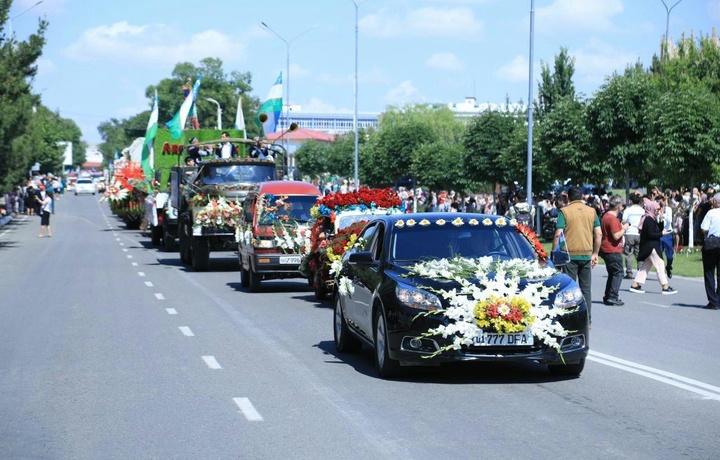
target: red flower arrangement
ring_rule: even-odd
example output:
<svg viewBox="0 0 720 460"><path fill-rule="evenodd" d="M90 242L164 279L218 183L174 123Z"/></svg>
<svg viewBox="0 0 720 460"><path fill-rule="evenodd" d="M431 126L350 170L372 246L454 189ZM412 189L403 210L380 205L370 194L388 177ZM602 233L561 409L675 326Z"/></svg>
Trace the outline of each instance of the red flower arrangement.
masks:
<svg viewBox="0 0 720 460"><path fill-rule="evenodd" d="M400 206L402 202L396 192L390 188L382 189L368 189L361 189L347 193L332 193L318 200L317 207L322 205L331 210L336 210L346 206L357 205L364 205L370 207L374 202L374 206L381 208L388 208Z"/></svg>
<svg viewBox="0 0 720 460"><path fill-rule="evenodd" d="M525 225L521 224L516 224L516 231L524 236L530 243L537 254L540 261L546 261L548 258L548 254L545 250L542 244L539 240L536 233L529 227Z"/></svg>

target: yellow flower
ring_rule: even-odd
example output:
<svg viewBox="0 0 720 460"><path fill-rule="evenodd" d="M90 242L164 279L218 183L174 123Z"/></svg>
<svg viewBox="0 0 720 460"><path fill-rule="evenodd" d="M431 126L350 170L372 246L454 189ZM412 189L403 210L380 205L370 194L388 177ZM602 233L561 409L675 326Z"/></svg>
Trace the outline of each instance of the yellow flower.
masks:
<svg viewBox="0 0 720 460"><path fill-rule="evenodd" d="M495 222L495 224L499 227L504 227L506 224L507 226L507 220L503 217L499 217Z"/></svg>
<svg viewBox="0 0 720 460"><path fill-rule="evenodd" d="M483 225L488 226L492 225L492 220L490 218L486 218L482 220Z"/></svg>
<svg viewBox="0 0 720 460"><path fill-rule="evenodd" d="M443 219L438 219L436 222L437 225L442 226L446 224L446 221Z"/></svg>
<svg viewBox="0 0 720 460"><path fill-rule="evenodd" d="M458 217L451 222L452 224L453 225L457 227L462 226L464 223L462 219L463 218Z"/></svg>
<svg viewBox="0 0 720 460"><path fill-rule="evenodd" d="M416 223L417 222L413 219L409 219L407 222L407 225L410 226L410 227L415 225Z"/></svg>
<svg viewBox="0 0 720 460"><path fill-rule="evenodd" d="M424 226L424 227L430 225L430 221L426 219L422 219L419 223L419 225Z"/></svg>
<svg viewBox="0 0 720 460"><path fill-rule="evenodd" d="M470 219L468 223L472 226L477 226L479 223L477 219L473 218L474 219Z"/></svg>
<svg viewBox="0 0 720 460"><path fill-rule="evenodd" d="M405 222L402 220L398 220L395 224L396 227L403 228L405 226Z"/></svg>

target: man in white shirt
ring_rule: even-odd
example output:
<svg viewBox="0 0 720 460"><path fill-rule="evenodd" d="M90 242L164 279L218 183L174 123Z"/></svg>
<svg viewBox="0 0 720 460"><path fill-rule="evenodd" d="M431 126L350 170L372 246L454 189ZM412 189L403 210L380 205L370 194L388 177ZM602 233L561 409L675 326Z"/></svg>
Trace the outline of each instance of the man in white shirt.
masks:
<svg viewBox="0 0 720 460"><path fill-rule="evenodd" d="M702 256L704 275L704 282L708 304L703 308L714 310L720 309L720 249L711 249L707 248L707 240L711 237L720 237L720 193L716 193L711 200L713 207L705 214L700 227L705 236L705 243L703 247Z"/></svg>
<svg viewBox="0 0 720 460"><path fill-rule="evenodd" d="M622 218L622 224L628 223L630 224L624 236L623 255L624 253L626 272L625 279L634 279L632 258L635 257L635 266L638 267L637 257L639 252L640 238L640 231L638 228L640 221L645 212L644 208L640 205L642 202L642 197L638 192L631 194L630 199L632 205L625 209Z"/></svg>
<svg viewBox="0 0 720 460"><path fill-rule="evenodd" d="M233 144L229 140L229 132L222 132L221 136L220 153L220 158L225 159L234 158L238 156L237 150Z"/></svg>

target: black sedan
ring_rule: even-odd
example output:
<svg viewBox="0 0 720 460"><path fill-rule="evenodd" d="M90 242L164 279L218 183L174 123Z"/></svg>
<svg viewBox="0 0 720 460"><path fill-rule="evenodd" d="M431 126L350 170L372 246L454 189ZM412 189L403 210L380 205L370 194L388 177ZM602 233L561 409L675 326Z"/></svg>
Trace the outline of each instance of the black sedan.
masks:
<svg viewBox="0 0 720 460"><path fill-rule="evenodd" d="M344 254L341 267L335 267L336 285L334 296L334 339L338 352L358 352L364 342L374 349L376 370L382 378L395 376L402 366L439 364L454 361L532 361L544 364L555 374L577 376L582 372L589 347L589 329L587 309L580 289L575 281L556 270L529 229L503 217L476 214L429 213L425 214L400 214L377 217L367 224L354 247Z"/></svg>

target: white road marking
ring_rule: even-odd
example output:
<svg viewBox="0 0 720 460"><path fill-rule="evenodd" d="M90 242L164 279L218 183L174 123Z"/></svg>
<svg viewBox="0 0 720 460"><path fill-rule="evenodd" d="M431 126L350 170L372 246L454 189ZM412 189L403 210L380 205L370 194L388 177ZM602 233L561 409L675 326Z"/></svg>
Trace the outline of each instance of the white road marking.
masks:
<svg viewBox="0 0 720 460"><path fill-rule="evenodd" d="M124 252L128 252L128 249L127 248L123 248L122 251Z"/></svg>
<svg viewBox="0 0 720 460"><path fill-rule="evenodd" d="M145 273L143 272L138 272L138 276L143 277L145 277Z"/></svg>
<svg viewBox="0 0 720 460"><path fill-rule="evenodd" d="M172 308L166 308L167 313L170 315L177 315L177 313L176 309Z"/></svg>
<svg viewBox="0 0 720 460"><path fill-rule="evenodd" d="M233 400L248 421L263 421L263 417L259 413L252 404L248 398L244 397L237 397L232 399Z"/></svg>
<svg viewBox="0 0 720 460"><path fill-rule="evenodd" d="M214 356L202 356L202 358L210 369L217 370L222 368L219 364Z"/></svg>
<svg viewBox="0 0 720 460"><path fill-rule="evenodd" d="M157 300L163 300L165 299L163 295L160 293L156 293L154 294Z"/></svg>
<svg viewBox="0 0 720 460"><path fill-rule="evenodd" d="M145 284L148 287L153 287L153 283L148 281L146 281Z"/></svg>
<svg viewBox="0 0 720 460"><path fill-rule="evenodd" d="M134 257L131 255L127 255L128 260L129 259L132 259Z"/></svg>
<svg viewBox="0 0 720 460"><path fill-rule="evenodd" d="M649 305L656 306L664 308L670 308L670 306L668 305L664 305L655 303L647 302L639 302L641 303Z"/></svg>
<svg viewBox="0 0 720 460"><path fill-rule="evenodd" d="M117 236L118 234L117 233L113 233L113 236ZM118 240L119 240L119 239L118 238Z"/></svg>
<svg viewBox="0 0 720 460"><path fill-rule="evenodd" d="M591 350L588 356L589 360L630 372L698 394L708 399L720 401L720 387L707 384L702 382L665 371L636 363L618 358L613 356Z"/></svg>
<svg viewBox="0 0 720 460"><path fill-rule="evenodd" d="M131 266L138 266L138 263L134 262L130 263L133 265Z"/></svg>
<svg viewBox="0 0 720 460"><path fill-rule="evenodd" d="M120 246L124 246L124 243L120 242L119 244Z"/></svg>
<svg viewBox="0 0 720 460"><path fill-rule="evenodd" d="M121 239L120 238L116 238L116 241L121 241Z"/></svg>
<svg viewBox="0 0 720 460"><path fill-rule="evenodd" d="M190 337L194 336L193 332L191 331L189 327L183 326L179 327L180 330L185 336Z"/></svg>

